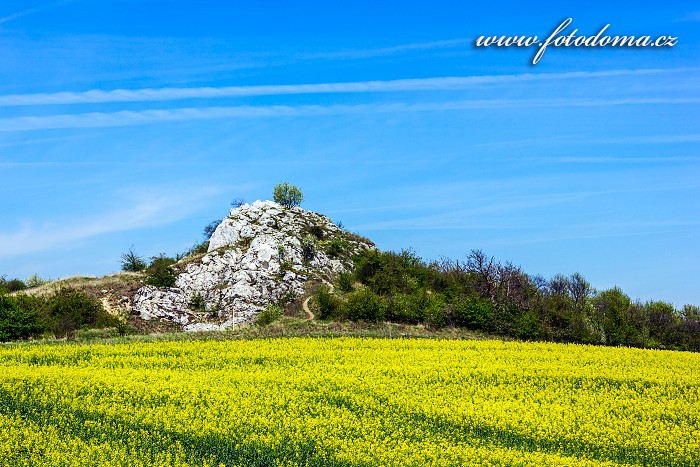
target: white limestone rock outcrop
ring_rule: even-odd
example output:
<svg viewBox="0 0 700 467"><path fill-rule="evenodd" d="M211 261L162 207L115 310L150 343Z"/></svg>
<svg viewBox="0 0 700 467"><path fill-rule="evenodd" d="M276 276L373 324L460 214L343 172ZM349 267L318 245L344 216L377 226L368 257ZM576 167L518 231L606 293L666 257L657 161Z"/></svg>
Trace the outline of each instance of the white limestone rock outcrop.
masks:
<svg viewBox="0 0 700 467"><path fill-rule="evenodd" d="M174 266L179 273L175 287L164 289L148 286L139 289L134 298L134 312L144 319L165 319L179 324L189 331L222 329L253 322L257 314L268 305L286 297L303 294L305 281L315 278L330 278L348 269L351 256L364 249L376 248L369 240L342 230L324 216L295 207L286 207L271 201L257 201L231 210L230 215L224 218L211 237L208 252L199 259L186 258Z"/></svg>

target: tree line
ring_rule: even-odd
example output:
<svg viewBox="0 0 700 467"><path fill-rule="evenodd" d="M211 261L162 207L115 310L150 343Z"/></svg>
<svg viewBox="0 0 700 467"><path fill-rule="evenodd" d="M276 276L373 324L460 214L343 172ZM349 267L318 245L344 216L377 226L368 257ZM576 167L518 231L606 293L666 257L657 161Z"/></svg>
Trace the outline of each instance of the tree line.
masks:
<svg viewBox="0 0 700 467"><path fill-rule="evenodd" d="M445 259L427 264L410 250L387 252L368 250L354 257L354 272L340 275L336 283L342 294L331 294L327 288L321 288L315 294L319 317L323 319L342 319L372 321L385 321L415 324L422 323L431 327L457 326L520 339L591 344L700 351L700 308L691 304L677 310L672 304L660 301L635 302L618 287L598 291L580 274L556 275L550 279L529 275L509 262L500 262L478 250L472 250L464 261Z"/></svg>

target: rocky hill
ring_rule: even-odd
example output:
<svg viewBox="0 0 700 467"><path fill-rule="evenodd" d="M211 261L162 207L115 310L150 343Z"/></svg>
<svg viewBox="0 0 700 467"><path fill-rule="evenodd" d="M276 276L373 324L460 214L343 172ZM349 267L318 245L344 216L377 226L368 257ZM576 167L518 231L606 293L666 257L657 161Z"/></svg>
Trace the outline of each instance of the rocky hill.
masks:
<svg viewBox="0 0 700 467"><path fill-rule="evenodd" d="M341 229L325 216L296 207L286 207L271 201L257 201L231 210L212 235L207 254L187 258L175 265L178 275L175 288L141 287L133 299L134 313L147 320L158 319L170 320L183 326L186 331L215 330L253 322L257 314L267 306L287 297L303 295L305 285L309 280L330 278L348 269L353 255L364 249L376 248L369 240Z"/></svg>

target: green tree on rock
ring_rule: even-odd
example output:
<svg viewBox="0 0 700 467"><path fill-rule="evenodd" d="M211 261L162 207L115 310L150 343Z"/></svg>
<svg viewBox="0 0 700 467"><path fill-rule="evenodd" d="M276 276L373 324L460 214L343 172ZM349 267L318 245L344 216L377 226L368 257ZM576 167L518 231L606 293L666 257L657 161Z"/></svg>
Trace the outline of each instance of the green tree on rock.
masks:
<svg viewBox="0 0 700 467"><path fill-rule="evenodd" d="M273 197L274 201L286 207L291 207L300 205L303 200L303 194L297 187L286 182L284 182L276 185L273 190Z"/></svg>

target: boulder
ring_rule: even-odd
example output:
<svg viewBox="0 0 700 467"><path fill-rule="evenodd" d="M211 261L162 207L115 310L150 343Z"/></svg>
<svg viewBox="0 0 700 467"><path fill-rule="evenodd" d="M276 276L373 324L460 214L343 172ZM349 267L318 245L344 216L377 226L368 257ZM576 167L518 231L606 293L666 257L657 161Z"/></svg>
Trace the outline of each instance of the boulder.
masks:
<svg viewBox="0 0 700 467"><path fill-rule="evenodd" d="M257 201L231 210L212 235L207 253L200 257L186 257L174 266L179 273L174 287L163 289L147 286L138 290L134 298L134 311L144 319L164 319L180 324L188 331L223 329L252 323L259 312L284 298L303 294L305 282L314 279L329 279L350 268L352 256L365 249L376 248L369 240L341 229L325 216L296 207L286 207L271 201ZM205 304L194 309L192 301Z"/></svg>

